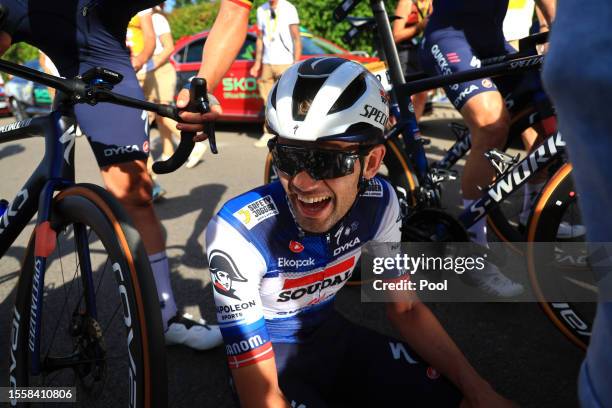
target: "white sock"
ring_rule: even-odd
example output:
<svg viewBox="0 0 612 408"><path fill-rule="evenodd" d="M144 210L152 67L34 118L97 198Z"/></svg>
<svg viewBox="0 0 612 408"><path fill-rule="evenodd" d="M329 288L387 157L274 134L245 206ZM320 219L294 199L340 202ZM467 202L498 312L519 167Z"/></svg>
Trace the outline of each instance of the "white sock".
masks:
<svg viewBox="0 0 612 408"><path fill-rule="evenodd" d="M467 230L471 237L471 241L488 248L487 232L486 221L486 216L479 220ZM476 200L467 199L463 199L464 208L469 208Z"/></svg>
<svg viewBox="0 0 612 408"><path fill-rule="evenodd" d="M544 182L535 184L527 183L524 188L524 197L522 211L519 216L519 220L520 224L525 225L527 224L532 207L537 196L543 187L545 183Z"/></svg>
<svg viewBox="0 0 612 408"><path fill-rule="evenodd" d="M176 304L173 293L170 280L170 273L168 260L165 251L159 252L159 253L148 255L157 289L161 309L163 325L164 330L166 330L168 320L175 316L178 310Z"/></svg>

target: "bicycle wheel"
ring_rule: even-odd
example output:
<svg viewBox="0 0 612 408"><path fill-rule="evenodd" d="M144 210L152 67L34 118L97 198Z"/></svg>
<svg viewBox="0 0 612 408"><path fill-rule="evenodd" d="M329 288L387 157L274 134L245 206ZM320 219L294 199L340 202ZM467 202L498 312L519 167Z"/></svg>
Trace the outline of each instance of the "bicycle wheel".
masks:
<svg viewBox="0 0 612 408"><path fill-rule="evenodd" d="M523 203L525 199L525 187L522 187L489 211L487 215L487 224L498 239L509 244L516 252L521 253L522 249L517 245L513 245L512 243L525 241L525 226L521 224L519 217L523 209ZM527 129L531 127L540 119L539 114L535 106L529 106L515 115L514 115L509 132L508 140L520 140L521 134ZM554 172L543 168L541 171L547 171L552 175Z"/></svg>
<svg viewBox="0 0 612 408"><path fill-rule="evenodd" d="M559 225L563 222L573 225L581 224L581 219L577 196L571 174L572 168L570 164L564 164L544 187L535 204L533 213L530 220L527 235L528 243L545 242L550 244L546 251L537 250L535 245L527 245L528 272L533 289L541 307L552 322L566 337L579 347L586 349L589 341L597 303L587 302L568 302L557 299L564 293L581 294L583 290L586 297L594 297L595 281L586 261L586 247L583 234L582 239L558 239ZM570 241L572 245L563 245Z"/></svg>
<svg viewBox="0 0 612 408"><path fill-rule="evenodd" d="M51 240L41 239L53 251L47 259L44 275L41 270L42 263L35 256L36 230L30 239L19 281L13 318L10 357L10 380L16 386L76 387L76 399L80 406L119 407L167 407L167 385L165 352L159 304L151 269L140 237L117 202L104 190L97 186L80 184L62 191L53 200L50 228L57 234ZM40 322L40 358L30 352L30 319L38 315ZM44 281L44 287L39 307L33 306L33 282ZM32 376L32 363L40 363L40 373Z"/></svg>

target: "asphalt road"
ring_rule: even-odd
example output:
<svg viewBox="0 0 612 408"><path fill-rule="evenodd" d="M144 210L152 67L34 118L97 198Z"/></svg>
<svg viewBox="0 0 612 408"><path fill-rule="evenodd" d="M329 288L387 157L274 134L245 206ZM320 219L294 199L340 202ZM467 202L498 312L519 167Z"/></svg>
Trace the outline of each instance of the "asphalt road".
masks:
<svg viewBox="0 0 612 408"><path fill-rule="evenodd" d="M430 305L444 326L480 373L502 394L527 407L577 407L575 384L582 353L558 332L534 303L441 303ZM168 237L168 254L172 271L172 282L178 302L188 313L214 320L210 282L202 241L207 222L226 200L262 182L265 151L252 146L261 129L258 125L221 125L218 132L220 154L216 157L207 152L203 163L191 170L182 168L172 174L160 176L159 180L167 191L166 199L155 205ZM168 384L171 407L233 407L227 385L224 352L221 348L206 352L197 352L181 347L168 348ZM42 139L30 139L0 145L0 197L10 200L23 184L42 156ZM31 223L0 262L0 350L8 350L9 324L20 262L33 224ZM360 304L359 289L346 287L338 296L337 308L350 318L383 331L390 331L380 305ZM434 117L427 118L422 126L424 135L432 137L432 144L428 148L434 159L453 142L447 125L454 112L447 109L438 109ZM76 142L78 181L101 182L94 158L85 139L79 137ZM445 187L445 204L450 211L457 211L459 207L458 184ZM8 353L0 351L0 378L7 379ZM0 124L10 123L10 118L0 120Z"/></svg>

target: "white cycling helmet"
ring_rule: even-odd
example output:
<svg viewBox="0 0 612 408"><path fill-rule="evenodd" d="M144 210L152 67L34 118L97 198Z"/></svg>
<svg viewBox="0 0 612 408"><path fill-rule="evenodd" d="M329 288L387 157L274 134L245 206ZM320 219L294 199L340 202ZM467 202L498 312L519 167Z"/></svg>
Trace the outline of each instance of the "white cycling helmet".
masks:
<svg viewBox="0 0 612 408"><path fill-rule="evenodd" d="M320 57L308 59L292 66L284 72L269 94L266 107L266 122L270 132L278 136L289 139L309 142L334 140L372 144L383 142L383 136L389 113L388 98L380 82L363 66L347 59L335 57ZM309 102L311 106L300 109L304 102Z"/></svg>

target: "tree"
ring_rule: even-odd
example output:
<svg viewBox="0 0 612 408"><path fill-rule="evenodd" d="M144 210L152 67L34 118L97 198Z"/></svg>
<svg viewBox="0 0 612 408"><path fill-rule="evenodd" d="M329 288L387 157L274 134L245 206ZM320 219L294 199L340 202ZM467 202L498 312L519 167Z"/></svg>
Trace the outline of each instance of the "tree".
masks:
<svg viewBox="0 0 612 408"><path fill-rule="evenodd" d="M191 35L207 29L211 28L217 15L219 7L219 3L202 2L198 4L189 5L174 9L168 16L168 20L171 27L173 37L176 40L186 35Z"/></svg>

